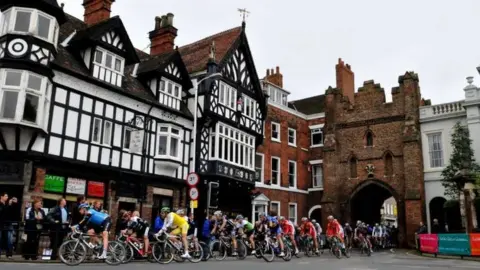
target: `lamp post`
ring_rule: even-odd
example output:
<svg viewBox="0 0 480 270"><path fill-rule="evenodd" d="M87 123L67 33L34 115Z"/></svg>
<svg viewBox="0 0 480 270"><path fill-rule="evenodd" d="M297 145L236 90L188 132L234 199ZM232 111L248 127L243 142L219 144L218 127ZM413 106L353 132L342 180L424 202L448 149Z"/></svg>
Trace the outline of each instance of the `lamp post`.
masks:
<svg viewBox="0 0 480 270"><path fill-rule="evenodd" d="M192 161L193 172L197 171L196 170L196 143L197 129L197 125L198 119L197 121L198 103L198 88L200 84L201 83L206 80L209 79L216 77L220 77L223 75L220 73L213 73L203 78L197 82L196 83L194 91L194 109L193 136L193 163ZM191 206L190 210L193 215L194 210Z"/></svg>

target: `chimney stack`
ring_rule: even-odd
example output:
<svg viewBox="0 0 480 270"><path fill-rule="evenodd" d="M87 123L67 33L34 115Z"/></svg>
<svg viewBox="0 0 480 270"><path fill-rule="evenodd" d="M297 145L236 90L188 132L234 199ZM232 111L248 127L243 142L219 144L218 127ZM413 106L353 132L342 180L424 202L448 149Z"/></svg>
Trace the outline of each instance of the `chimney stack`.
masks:
<svg viewBox="0 0 480 270"><path fill-rule="evenodd" d="M169 52L174 50L174 41L177 35L177 29L173 25L173 20L174 14L170 13L161 17L155 17L155 29L149 33L149 37L151 42L150 49L150 55L154 56Z"/></svg>
<svg viewBox="0 0 480 270"><path fill-rule="evenodd" d="M351 104L355 103L354 102L355 87L354 84L354 74L349 64L345 64L341 58L339 58L338 63L336 66L336 86L338 89L342 89L343 95L348 97Z"/></svg>
<svg viewBox="0 0 480 270"><path fill-rule="evenodd" d="M283 88L283 76L280 72L280 69L278 65L275 70L274 72L274 69L267 69L267 73L265 79L269 82L281 88Z"/></svg>
<svg viewBox="0 0 480 270"><path fill-rule="evenodd" d="M99 23L110 18L112 4L116 0L83 0L83 5L85 10L84 15L84 22L89 26Z"/></svg>

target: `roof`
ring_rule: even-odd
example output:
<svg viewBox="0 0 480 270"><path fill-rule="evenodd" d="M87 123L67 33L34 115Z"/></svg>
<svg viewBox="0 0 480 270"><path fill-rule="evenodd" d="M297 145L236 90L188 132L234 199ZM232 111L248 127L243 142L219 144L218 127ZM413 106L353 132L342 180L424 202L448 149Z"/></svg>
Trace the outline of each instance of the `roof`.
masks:
<svg viewBox="0 0 480 270"><path fill-rule="evenodd" d="M51 5L55 7L60 7L58 4L57 0L41 0L45 2L46 2L46 3Z"/></svg>
<svg viewBox="0 0 480 270"><path fill-rule="evenodd" d="M316 95L318 96L314 96L307 98L303 99L294 101L290 101L288 105L289 107L302 113L308 115L310 115L324 112L325 96L326 95Z"/></svg>
<svg viewBox="0 0 480 270"><path fill-rule="evenodd" d="M131 95L137 98L150 103L154 103L160 107L170 110L176 111L158 102L151 91L147 88L136 78L131 76L134 66L134 65L125 66L124 73L124 80L121 88L111 85L109 86L119 92L123 92L127 95ZM93 77L79 56L63 46L59 45L57 49L58 53L53 63L57 67L81 77L102 83L105 83ZM88 28L84 22L68 14L66 14L67 21L60 27L59 40L61 42L71 35L75 31L79 32ZM148 61L151 56L141 51L142 50L135 49L136 54L141 61ZM181 107L180 113L187 117L193 117L186 105Z"/></svg>
<svg viewBox="0 0 480 270"><path fill-rule="evenodd" d="M173 51L165 53L151 57L144 57L144 61L141 62L138 69L138 73L145 73L156 70L161 66L165 65L176 52L177 51Z"/></svg>
<svg viewBox="0 0 480 270"><path fill-rule="evenodd" d="M216 61L218 65L224 58L232 46L238 38L242 32L242 27L240 26L221 32L198 41L191 44L180 47L179 51L181 55L189 73L193 73L205 70L209 59L210 51L211 46L213 41L215 42L216 56Z"/></svg>

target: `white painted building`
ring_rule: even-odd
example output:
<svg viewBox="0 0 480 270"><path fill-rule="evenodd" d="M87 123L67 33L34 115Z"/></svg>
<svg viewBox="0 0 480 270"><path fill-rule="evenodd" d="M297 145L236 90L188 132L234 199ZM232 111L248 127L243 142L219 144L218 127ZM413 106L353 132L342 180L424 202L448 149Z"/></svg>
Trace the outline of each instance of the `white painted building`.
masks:
<svg viewBox="0 0 480 270"><path fill-rule="evenodd" d="M442 177L441 172L447 166L453 150L451 144L451 136L454 125L458 122L468 126L470 133L470 138L473 140L472 147L474 151L476 160L480 162L480 88L473 84L473 77L467 78L468 84L464 89L465 95L465 99L460 101L435 105L422 106L420 109L420 116L421 128L424 165L425 195L427 214L427 224L430 231L432 219L439 219L440 222L444 221L443 212L443 203L449 199L444 194L445 190L441 182Z"/></svg>

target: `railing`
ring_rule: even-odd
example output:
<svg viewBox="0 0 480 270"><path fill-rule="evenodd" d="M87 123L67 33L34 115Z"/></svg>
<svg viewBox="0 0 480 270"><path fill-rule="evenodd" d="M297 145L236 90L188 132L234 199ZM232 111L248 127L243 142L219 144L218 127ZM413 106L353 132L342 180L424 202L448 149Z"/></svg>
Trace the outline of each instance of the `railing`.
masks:
<svg viewBox="0 0 480 270"><path fill-rule="evenodd" d="M466 112L463 106L464 101L456 101L458 102L454 102L436 105L429 106L425 106L420 108L420 112L421 118L439 116L458 113L462 112Z"/></svg>

